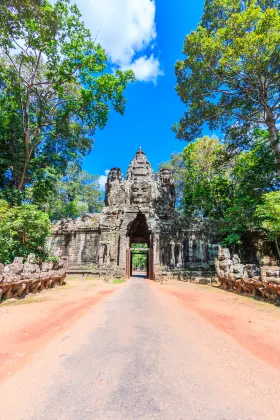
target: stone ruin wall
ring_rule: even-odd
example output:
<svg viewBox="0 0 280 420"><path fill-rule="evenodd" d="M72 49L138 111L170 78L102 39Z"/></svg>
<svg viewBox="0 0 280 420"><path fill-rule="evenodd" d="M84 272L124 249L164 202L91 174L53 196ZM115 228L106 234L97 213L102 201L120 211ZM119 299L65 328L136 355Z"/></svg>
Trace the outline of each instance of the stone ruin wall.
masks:
<svg viewBox="0 0 280 420"><path fill-rule="evenodd" d="M181 280L188 280L207 281L211 280L214 275L214 262L217 255L218 245L220 238L217 232L217 227L215 223L201 219L187 220L178 214L177 221L178 226L171 225L162 226L162 230L160 236L160 278L169 278Z"/></svg>
<svg viewBox="0 0 280 420"><path fill-rule="evenodd" d="M64 257L60 258L58 262L47 262L37 263L33 254L30 254L25 263L23 257L16 257L13 263L5 265L0 264L0 302L12 298L22 298L31 293L38 293L45 289L51 288L65 284L64 281L67 271L67 258Z"/></svg>

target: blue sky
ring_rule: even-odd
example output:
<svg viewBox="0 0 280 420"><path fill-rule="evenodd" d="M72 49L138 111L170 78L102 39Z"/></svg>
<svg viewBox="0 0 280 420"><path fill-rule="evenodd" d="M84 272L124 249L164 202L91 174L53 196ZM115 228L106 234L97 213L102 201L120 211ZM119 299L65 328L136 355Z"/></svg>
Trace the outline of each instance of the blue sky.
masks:
<svg viewBox="0 0 280 420"><path fill-rule="evenodd" d="M84 169L93 174L104 175L105 171L113 167L120 167L124 175L128 165L140 145L147 155L155 171L159 163L168 160L172 152L180 151L186 143L176 139L171 129L172 124L179 120L184 110L183 106L174 88L176 84L174 73L174 65L177 59L181 59L184 38L190 31L196 28L202 13L204 0L102 0L75 0L81 11L86 25L91 29L92 33L105 48L114 66L122 68L134 68L138 81L128 87L125 94L127 101L125 116L112 112L107 125L103 131L98 131L95 136L95 142L91 154L85 158ZM105 182L105 177L101 177L101 181Z"/></svg>

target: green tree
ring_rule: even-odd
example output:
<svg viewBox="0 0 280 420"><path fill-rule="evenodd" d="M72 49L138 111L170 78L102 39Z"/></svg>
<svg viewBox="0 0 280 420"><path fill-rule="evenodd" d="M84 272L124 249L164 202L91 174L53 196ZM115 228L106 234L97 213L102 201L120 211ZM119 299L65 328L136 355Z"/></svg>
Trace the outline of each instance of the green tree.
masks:
<svg viewBox="0 0 280 420"><path fill-rule="evenodd" d="M43 256L45 241L50 232L50 221L47 213L40 210L34 205L28 204L24 204L21 206L15 206L11 207L6 201L0 199L0 263L11 263L16 256L21 256L25 257L30 253L34 253L38 256Z"/></svg>
<svg viewBox="0 0 280 420"><path fill-rule="evenodd" d="M135 250L134 252L132 249L132 270L134 271L138 269L139 268L144 271L147 270L147 253L139 253L139 251ZM146 244L141 244L137 243L139 244L131 244L131 248L134 249L147 249L148 245Z"/></svg>
<svg viewBox="0 0 280 420"><path fill-rule="evenodd" d="M267 141L267 132L257 130L252 137L252 149L233 154L227 144L221 143L218 139L206 137L199 139L185 147L180 154L181 158L177 160L178 164L178 173L181 177L183 185L182 192L182 202L185 215L189 217L199 216L219 221L220 231L225 236L224 243L228 245L241 244L243 235L247 232L258 228L259 223L255 213L257 206L261 204L263 195L270 191L279 189L280 185L276 170L274 155ZM176 175L177 168L173 157L170 162Z"/></svg>
<svg viewBox="0 0 280 420"><path fill-rule="evenodd" d="M147 254L132 254L132 267L133 271L138 270L136 269L140 268L140 270L145 271L147 270Z"/></svg>
<svg viewBox="0 0 280 420"><path fill-rule="evenodd" d="M228 245L237 244L242 242L242 236L247 232L258 228L259 224L255 213L257 207L262 201L264 195L269 191L279 189L280 185L276 170L274 155L265 139L265 133L256 133L257 137L256 142L252 149L238 154L234 159L230 176L233 186L233 196L225 212L221 230L227 235L225 239L224 243Z"/></svg>
<svg viewBox="0 0 280 420"><path fill-rule="evenodd" d="M192 216L201 216L216 219L220 219L224 217L225 210L229 205L233 192L233 186L229 176L229 166L226 148L218 139L205 136L189 144L183 151L184 173L184 178L183 201L186 214Z"/></svg>
<svg viewBox="0 0 280 420"><path fill-rule="evenodd" d="M200 135L206 122L211 130L221 129L228 134L235 143L244 143L247 133L255 127L266 126L269 133L270 145L275 155L278 173L280 173L280 154L279 131L278 127L280 114L279 98L280 92L280 80L279 76L280 64L280 17L279 2L271 0L207 0L204 11L202 22L197 29L186 37L183 51L186 57L181 61L176 62L177 92L186 106L186 111L179 124L173 126L179 138L189 141Z"/></svg>
<svg viewBox="0 0 280 420"><path fill-rule="evenodd" d="M256 216L259 218L262 228L268 232L271 239L274 240L279 258L280 258L279 240L280 234L280 191L276 191L274 192L270 192L263 195L262 199L263 203L257 206L256 211Z"/></svg>
<svg viewBox="0 0 280 420"><path fill-rule="evenodd" d="M1 52L0 67L0 145L2 153L0 163L0 188L22 190L31 184L38 174L50 167L60 174L65 172L69 162L78 160L90 151L96 128L104 128L111 108L123 114L125 105L124 90L128 82L134 78L131 71L123 72L118 70L113 74L108 66L106 54L100 45L93 42L89 31L84 27L78 8L67 0L57 0L53 5L46 0L36 1L29 0L24 7L20 1L13 0L6 3L0 29L0 48Z"/></svg>
<svg viewBox="0 0 280 420"><path fill-rule="evenodd" d="M57 220L69 217L78 217L83 215L86 213L95 213L100 212L103 206L102 194L98 180L98 176L90 174L84 171L81 171L79 167L71 164L66 175L62 180L57 182L56 189L52 194L48 202L43 201L43 208L49 213L51 220ZM40 185L38 189L35 188L31 189L32 201L36 203L37 190L39 194L39 200L41 200L40 194L41 190Z"/></svg>

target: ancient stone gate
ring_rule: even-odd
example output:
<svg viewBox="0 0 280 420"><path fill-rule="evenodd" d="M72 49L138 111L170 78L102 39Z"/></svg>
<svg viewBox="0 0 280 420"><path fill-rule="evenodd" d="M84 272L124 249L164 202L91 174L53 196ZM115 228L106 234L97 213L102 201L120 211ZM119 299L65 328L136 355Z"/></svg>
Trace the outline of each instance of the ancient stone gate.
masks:
<svg viewBox="0 0 280 420"><path fill-rule="evenodd" d="M57 255L68 255L70 272L90 272L98 276L119 277L124 277L128 278L131 274L131 244L147 244L148 260L148 275L150 279L157 280L168 274L187 276L211 277L214 267L214 260L217 254L217 244L219 240L215 226L203 219L187 220L175 210L175 191L173 175L170 169L162 168L156 177L146 156L140 148L129 165L125 180L119 168L114 168L110 171L106 185L105 206L101 214L88 214L81 218L62 220L54 225L50 245L52 252Z"/></svg>

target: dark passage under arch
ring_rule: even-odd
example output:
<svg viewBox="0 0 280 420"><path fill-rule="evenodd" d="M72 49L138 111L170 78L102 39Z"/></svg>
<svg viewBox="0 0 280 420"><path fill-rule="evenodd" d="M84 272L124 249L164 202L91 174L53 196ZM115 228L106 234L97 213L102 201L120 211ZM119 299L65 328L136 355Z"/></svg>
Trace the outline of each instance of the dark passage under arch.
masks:
<svg viewBox="0 0 280 420"><path fill-rule="evenodd" d="M146 255L146 268L147 278L152 279L154 278L153 273L153 266L152 243L152 236L147 223L146 216L140 212L139 212L134 220L129 224L127 234L129 237L129 247L126 253L126 278L132 277L133 273L133 268L132 264L133 254L138 253L142 253Z"/></svg>

